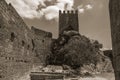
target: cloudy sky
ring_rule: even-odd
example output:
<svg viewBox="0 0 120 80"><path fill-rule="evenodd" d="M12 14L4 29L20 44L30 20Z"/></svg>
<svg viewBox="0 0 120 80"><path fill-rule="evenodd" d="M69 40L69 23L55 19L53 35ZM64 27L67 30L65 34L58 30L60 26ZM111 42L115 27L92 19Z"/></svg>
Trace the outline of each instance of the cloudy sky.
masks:
<svg viewBox="0 0 120 80"><path fill-rule="evenodd" d="M106 48L111 48L111 38L109 16L108 6L109 0L5 0L9 3L13 3L12 4L20 15L21 15L28 26L34 26L40 29L42 29L53 33L53 37L56 38L57 38L58 34L58 11L61 10L73 10L78 9L79 11L79 30L81 34L86 36L92 39L96 39L97 40L101 43L103 43L105 49Z"/></svg>

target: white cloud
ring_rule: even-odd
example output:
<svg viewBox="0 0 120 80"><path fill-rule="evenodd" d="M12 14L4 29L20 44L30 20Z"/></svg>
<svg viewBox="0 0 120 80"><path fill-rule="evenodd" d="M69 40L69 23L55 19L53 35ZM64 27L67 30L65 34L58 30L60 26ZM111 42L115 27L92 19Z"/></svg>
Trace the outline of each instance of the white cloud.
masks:
<svg viewBox="0 0 120 80"><path fill-rule="evenodd" d="M84 13L85 9L84 10L83 5L79 5L78 8L79 13Z"/></svg>
<svg viewBox="0 0 120 80"><path fill-rule="evenodd" d="M71 10L74 4L74 0L58 0L58 4L64 4L64 8L68 10ZM66 7L66 5L67 5L67 6Z"/></svg>
<svg viewBox="0 0 120 80"><path fill-rule="evenodd" d="M86 4L86 9L88 9L88 10L93 8L93 6L89 4L87 6Z"/></svg>
<svg viewBox="0 0 120 80"><path fill-rule="evenodd" d="M65 10L65 9L69 10L74 9L72 8L74 4L74 0L55 0L53 1L56 1L57 2L53 4L55 5L51 5L47 6L45 3L45 1L50 1L48 2L52 1L54 0L7 0L5 0L9 3L13 3L12 4L20 15L24 18L28 18L31 19L36 18L40 18L44 16L47 20L56 19L58 16L58 11L61 10Z"/></svg>
<svg viewBox="0 0 120 80"><path fill-rule="evenodd" d="M42 12L38 11L40 12L36 11L36 10L39 4L41 3L41 5L43 1L41 0L5 0L9 3L13 3L12 4L20 15L25 18L40 18L42 16Z"/></svg>
<svg viewBox="0 0 120 80"><path fill-rule="evenodd" d="M78 10L80 14L81 13L84 13L85 9L82 8Z"/></svg>
<svg viewBox="0 0 120 80"><path fill-rule="evenodd" d="M46 19L49 20L55 19L59 16L58 15L59 8L55 6L50 6L44 9L42 9L42 13L43 12Z"/></svg>
<svg viewBox="0 0 120 80"><path fill-rule="evenodd" d="M20 15L24 18L28 18L31 19L36 18L40 18L44 16L47 20L58 19L58 11L61 10L73 10L74 2L74 0L5 0L9 3L13 3L12 4ZM89 10L93 9L93 6L90 4L85 4L87 5L82 5L78 6L78 9L79 13L83 13L87 10ZM51 3L53 4L48 4ZM47 1L47 5L46 3Z"/></svg>
<svg viewBox="0 0 120 80"><path fill-rule="evenodd" d="M79 5L78 8L79 13L84 13L85 11L93 9L93 5L89 4L85 5Z"/></svg>

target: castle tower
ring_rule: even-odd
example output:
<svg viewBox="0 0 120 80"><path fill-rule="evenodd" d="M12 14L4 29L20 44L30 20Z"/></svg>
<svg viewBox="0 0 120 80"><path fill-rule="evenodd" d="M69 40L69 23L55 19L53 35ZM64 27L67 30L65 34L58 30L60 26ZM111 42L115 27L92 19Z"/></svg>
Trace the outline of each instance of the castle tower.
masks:
<svg viewBox="0 0 120 80"><path fill-rule="evenodd" d="M73 11L61 11L60 9L59 14L59 35L61 35L64 31L69 30L74 30L79 32L79 28L78 15L78 11L77 10L75 11L71 10Z"/></svg>

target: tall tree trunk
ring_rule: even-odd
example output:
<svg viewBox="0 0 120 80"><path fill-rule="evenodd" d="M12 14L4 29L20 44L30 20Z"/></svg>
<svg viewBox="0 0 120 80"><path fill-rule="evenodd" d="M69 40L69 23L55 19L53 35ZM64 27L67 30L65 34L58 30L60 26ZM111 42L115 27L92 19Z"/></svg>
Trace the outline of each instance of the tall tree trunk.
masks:
<svg viewBox="0 0 120 80"><path fill-rule="evenodd" d="M115 74L115 80L120 80L120 0L110 0L109 3L110 16L111 28L111 34L112 40L113 54L113 66Z"/></svg>

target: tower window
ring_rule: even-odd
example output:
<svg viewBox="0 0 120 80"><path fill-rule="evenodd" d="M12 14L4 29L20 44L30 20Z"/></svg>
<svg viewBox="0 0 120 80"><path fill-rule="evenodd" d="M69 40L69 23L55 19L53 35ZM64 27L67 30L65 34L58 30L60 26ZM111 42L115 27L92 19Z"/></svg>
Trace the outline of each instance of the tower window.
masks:
<svg viewBox="0 0 120 80"><path fill-rule="evenodd" d="M13 42L15 38L15 35L12 31L11 35L11 39L10 37L11 42Z"/></svg>
<svg viewBox="0 0 120 80"><path fill-rule="evenodd" d="M0 75L0 78L4 78L4 76L2 75Z"/></svg>
<svg viewBox="0 0 120 80"><path fill-rule="evenodd" d="M42 40L42 43L44 43L44 40Z"/></svg>
<svg viewBox="0 0 120 80"><path fill-rule="evenodd" d="M67 29L69 31L70 30L74 30L72 26L70 24Z"/></svg>
<svg viewBox="0 0 120 80"><path fill-rule="evenodd" d="M11 57L9 57L9 60L11 60Z"/></svg>
<svg viewBox="0 0 120 80"><path fill-rule="evenodd" d="M25 44L25 43L22 39L22 46L26 45Z"/></svg>
<svg viewBox="0 0 120 80"><path fill-rule="evenodd" d="M0 78L2 78L2 75L0 75Z"/></svg>
<svg viewBox="0 0 120 80"><path fill-rule="evenodd" d="M13 56L12 59L13 60L14 60Z"/></svg>
<svg viewBox="0 0 120 80"><path fill-rule="evenodd" d="M4 58L7 59L7 57Z"/></svg>
<svg viewBox="0 0 120 80"><path fill-rule="evenodd" d="M32 38L32 46L33 46L32 50L34 50L35 46L35 44Z"/></svg>
<svg viewBox="0 0 120 80"><path fill-rule="evenodd" d="M30 46L29 44L27 47L28 51L30 47Z"/></svg>

